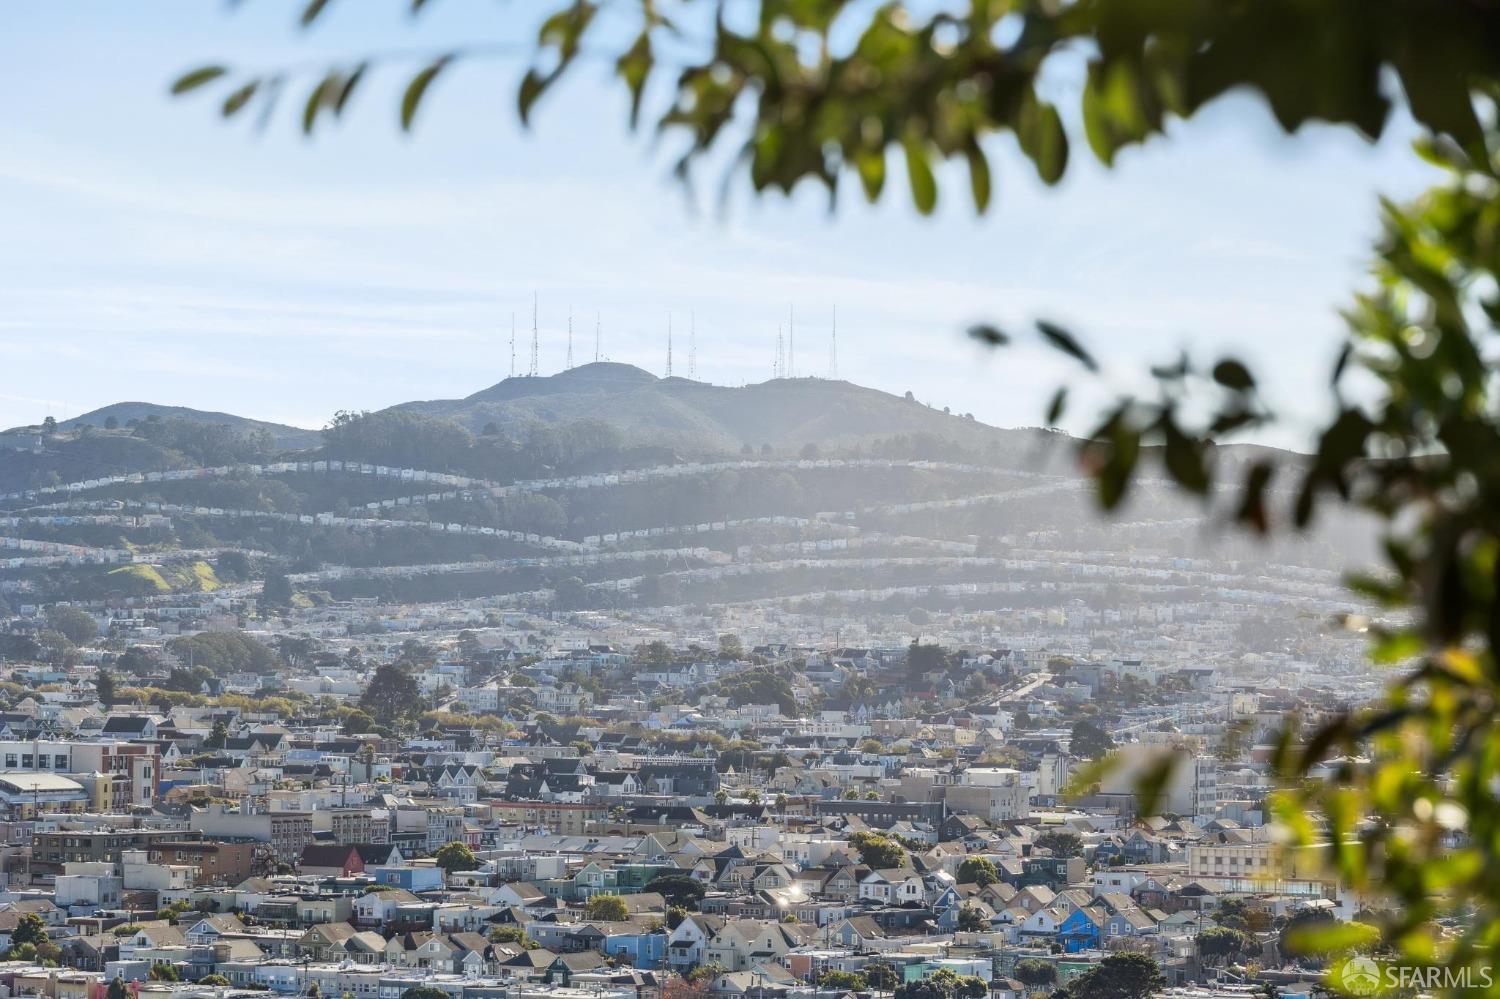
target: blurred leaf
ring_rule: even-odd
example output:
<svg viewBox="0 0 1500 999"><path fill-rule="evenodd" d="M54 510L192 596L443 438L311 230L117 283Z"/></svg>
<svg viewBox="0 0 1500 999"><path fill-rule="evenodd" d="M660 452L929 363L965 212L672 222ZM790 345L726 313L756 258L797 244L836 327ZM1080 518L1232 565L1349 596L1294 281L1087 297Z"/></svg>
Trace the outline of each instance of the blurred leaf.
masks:
<svg viewBox="0 0 1500 999"><path fill-rule="evenodd" d="M226 66L218 65L208 65L187 72L178 77L171 85L170 92L174 95L181 95L194 90L225 75L228 71Z"/></svg>
<svg viewBox="0 0 1500 999"><path fill-rule="evenodd" d="M232 91L225 99L221 107L221 115L226 118L232 117L245 107L258 90L261 80L255 79Z"/></svg>
<svg viewBox="0 0 1500 999"><path fill-rule="evenodd" d="M330 0L309 0L302 10L299 20L301 26L305 28L311 26L324 11Z"/></svg>
<svg viewBox="0 0 1500 999"><path fill-rule="evenodd" d="M921 214L931 214L935 207L937 195L936 181L927 158L927 152L923 144L917 140L908 140L903 146L905 153L909 183L914 203Z"/></svg>
<svg viewBox="0 0 1500 999"><path fill-rule="evenodd" d="M979 324L970 327L968 332L971 337L991 346L1003 346L1010 344L1010 337L997 327L987 324Z"/></svg>
<svg viewBox="0 0 1500 999"><path fill-rule="evenodd" d="M403 93L400 114L401 126L404 131L410 131L413 121L426 92L432 82L451 60L452 55L444 55L437 58L413 77Z"/></svg>
<svg viewBox="0 0 1500 999"><path fill-rule="evenodd" d="M1044 320L1039 320L1036 325L1043 338L1053 347L1069 355L1081 363L1089 372L1098 372L1098 366L1094 359L1079 343L1073 335L1061 327Z"/></svg>
<svg viewBox="0 0 1500 999"><path fill-rule="evenodd" d="M1069 390L1065 386L1058 389L1054 394L1048 408L1046 416L1046 425L1050 427L1057 425L1065 410Z"/></svg>
<svg viewBox="0 0 1500 999"><path fill-rule="evenodd" d="M982 214L987 210L991 196L991 177L989 165L982 150L977 144L971 144L967 151L972 194L976 211Z"/></svg>
<svg viewBox="0 0 1500 999"><path fill-rule="evenodd" d="M1239 361L1232 359L1225 359L1215 365L1212 374L1214 380L1225 387L1238 391L1245 392L1254 388L1254 381L1247 368Z"/></svg>

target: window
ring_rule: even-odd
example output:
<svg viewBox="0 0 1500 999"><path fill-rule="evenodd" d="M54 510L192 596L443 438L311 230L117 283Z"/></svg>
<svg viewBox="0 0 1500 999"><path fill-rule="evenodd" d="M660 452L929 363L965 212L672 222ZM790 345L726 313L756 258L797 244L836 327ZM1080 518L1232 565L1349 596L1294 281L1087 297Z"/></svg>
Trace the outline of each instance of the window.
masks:
<svg viewBox="0 0 1500 999"><path fill-rule="evenodd" d="M34 767L34 758L32 754L22 754L22 767L25 769L29 769Z"/></svg>

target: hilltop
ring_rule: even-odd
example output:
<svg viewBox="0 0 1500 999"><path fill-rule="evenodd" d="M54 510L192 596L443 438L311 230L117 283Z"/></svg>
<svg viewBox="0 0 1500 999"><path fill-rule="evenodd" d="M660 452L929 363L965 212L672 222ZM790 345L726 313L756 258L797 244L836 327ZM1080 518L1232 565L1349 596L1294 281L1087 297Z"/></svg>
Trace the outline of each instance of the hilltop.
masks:
<svg viewBox="0 0 1500 999"><path fill-rule="evenodd" d="M812 444L825 448L847 447L889 437L922 435L980 453L1015 454L1031 433L990 427L970 417L949 414L916 401L841 380L788 377L740 387L720 386L679 377L661 378L632 365L597 361L547 377L511 377L462 399L418 401L393 407L453 421L476 433L490 425L506 436L519 436L536 424L565 424L581 420L604 419L633 446L665 446L696 453L737 452L746 447L788 453Z"/></svg>

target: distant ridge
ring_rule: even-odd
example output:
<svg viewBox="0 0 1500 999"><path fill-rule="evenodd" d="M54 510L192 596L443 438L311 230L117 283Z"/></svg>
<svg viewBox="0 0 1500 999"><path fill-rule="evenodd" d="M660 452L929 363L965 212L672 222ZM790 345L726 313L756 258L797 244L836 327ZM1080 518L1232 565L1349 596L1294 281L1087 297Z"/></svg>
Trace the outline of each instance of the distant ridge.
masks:
<svg viewBox="0 0 1500 999"><path fill-rule="evenodd" d="M105 406L58 424L63 429L74 429L85 424L102 428L111 416L124 427L131 419L143 421L152 416L162 419L180 419L198 423L226 425L245 433L267 430L275 436L278 449L296 449L317 446L321 439L319 431L262 421L226 413L137 401L126 401Z"/></svg>
<svg viewBox="0 0 1500 999"><path fill-rule="evenodd" d="M1030 431L1003 430L896 395L843 381L812 378L781 378L742 387L725 387L681 377L663 378L627 363L592 362L550 376L510 377L461 399L416 401L393 407L451 420L477 432L492 423L505 434L519 435L534 425L604 419L635 444L668 446L691 451L735 451L767 445L782 452L807 446L846 446L899 435L928 434L968 447L1011 450L1032 436Z"/></svg>

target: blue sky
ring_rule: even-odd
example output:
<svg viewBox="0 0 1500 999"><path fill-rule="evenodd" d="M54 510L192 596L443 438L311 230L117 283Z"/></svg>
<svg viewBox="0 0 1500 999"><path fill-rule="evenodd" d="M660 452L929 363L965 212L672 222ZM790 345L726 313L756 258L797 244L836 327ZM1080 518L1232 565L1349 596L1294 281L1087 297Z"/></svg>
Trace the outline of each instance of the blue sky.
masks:
<svg viewBox="0 0 1500 999"><path fill-rule="evenodd" d="M919 218L903 192L872 209L849 187L833 215L820 192L755 200L739 189L722 215L713 202L718 176L704 176L697 206L669 177L666 158L626 131L623 95L593 66L544 101L531 132L517 127L513 96L519 60L463 64L433 87L413 138L394 125L401 73L374 76L341 125L305 141L286 112L262 135L219 123L208 100L169 101L165 84L186 67L217 60L250 66L314 63L331 56L522 36L538 1L435 0L415 24L400 0L340 0L312 33L295 30L295 2L253 0L232 13L215 1L19 0L7 6L0 58L5 115L0 152L0 427L71 415L114 401L142 398L318 427L338 408L372 409L408 399L465 396L508 374L511 312L526 337L533 290L540 296L543 373L562 367L570 305L578 361L592 358L595 314L602 320L604 355L662 373L668 315L679 335L676 374L685 373L684 333L695 316L700 379L734 385L770 377L777 327L796 306L798 374L827 373L829 313L837 307L840 376L1009 426L1038 423L1053 384L1074 371L1040 347L985 354L960 332L976 319L1013 327L1041 315L1069 323L1107 362L1115 385L1188 345L1205 357L1227 348L1258 363L1287 419L1271 439L1298 444L1341 331L1336 311L1363 277L1378 195L1410 196L1431 178L1407 151L1410 125L1398 121L1377 147L1327 127L1285 139L1253 98L1235 97L1103 170L1077 145L1068 179L1045 190L1006 140L996 141L997 204L983 220L972 216L962 175L952 175L936 218Z"/></svg>

